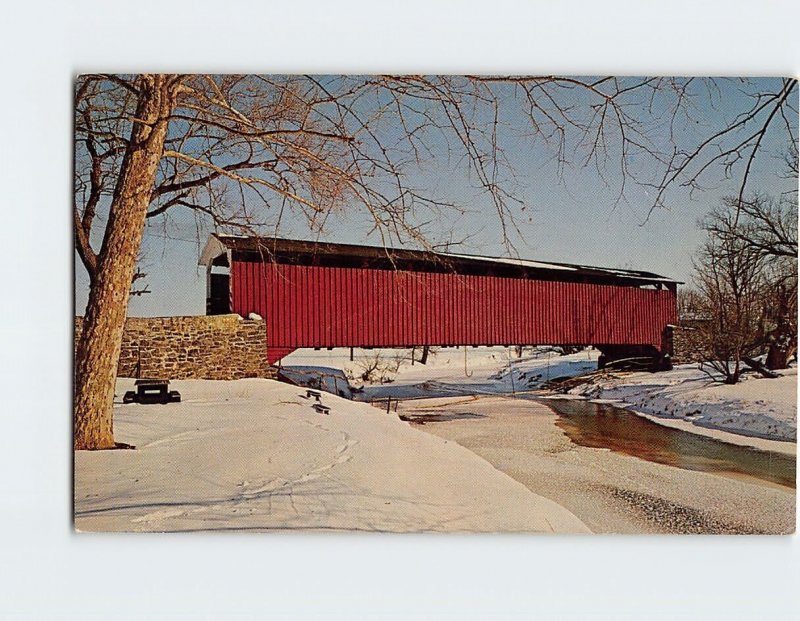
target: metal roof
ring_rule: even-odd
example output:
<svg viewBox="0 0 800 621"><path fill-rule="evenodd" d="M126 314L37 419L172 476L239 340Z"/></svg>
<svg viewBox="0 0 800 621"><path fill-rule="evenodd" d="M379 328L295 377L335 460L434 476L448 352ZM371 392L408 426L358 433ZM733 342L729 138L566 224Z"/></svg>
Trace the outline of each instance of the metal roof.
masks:
<svg viewBox="0 0 800 621"><path fill-rule="evenodd" d="M681 282L652 272L564 263L421 250L288 239L284 238L213 234L209 239L200 257L199 265L219 264L220 257L225 264L229 253L240 260L261 260L282 263L294 263L308 261L334 264L340 261L358 262L371 267L394 267L398 269L435 269L447 271L478 273L486 269L511 276L522 276L559 280L624 284L634 286L639 285L682 284Z"/></svg>

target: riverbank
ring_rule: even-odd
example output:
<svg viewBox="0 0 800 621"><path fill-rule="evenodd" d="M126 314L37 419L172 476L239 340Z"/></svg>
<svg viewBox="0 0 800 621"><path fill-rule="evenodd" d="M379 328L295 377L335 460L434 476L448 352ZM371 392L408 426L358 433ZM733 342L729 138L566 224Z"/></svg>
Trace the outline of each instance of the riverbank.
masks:
<svg viewBox="0 0 800 621"><path fill-rule="evenodd" d="M498 397L462 398L401 401L400 412L407 417L424 416L421 428L430 434L456 442L476 453L535 493L546 497L571 511L595 533L646 533L787 534L795 531L795 489L677 468L602 449L575 445L556 424L557 416L542 403Z"/></svg>
<svg viewBox="0 0 800 621"><path fill-rule="evenodd" d="M356 398L363 400L425 398L464 395L508 395L530 392L557 397L555 383L552 390L539 391L553 380L572 378L566 397L613 402L661 424L735 444L796 455L797 423L797 368L782 370L782 378L769 379L747 374L741 383L731 386L715 382L694 364L676 366L672 371L654 373L608 371L596 374L598 350L590 349L564 356L546 348L531 348L519 359L511 348L499 347L480 347L463 349L449 348L432 353L426 365L405 360L392 375L391 383L366 384ZM389 358L389 351L362 352L353 363L347 362L349 353L342 350L323 352L296 351L286 358L286 363L325 366L347 369L357 368L360 360L368 355Z"/></svg>
<svg viewBox="0 0 800 621"><path fill-rule="evenodd" d="M655 424L739 446L753 448L764 451L769 451L793 456L797 456L797 442L789 440L775 440L744 435L710 427L702 427L688 420L653 415L637 410L631 405L618 400L608 399L591 399L575 395L553 394L549 392L538 396L544 401L573 400L585 400L593 403L604 404L609 404L622 408Z"/></svg>
<svg viewBox="0 0 800 621"><path fill-rule="evenodd" d="M797 368L781 370L782 377L772 379L748 375L737 385L727 385L713 381L695 365L680 365L671 371L655 373L639 372L610 372L588 376L566 392L570 396L623 404L634 411L670 425L677 424L682 428L730 442L796 454L797 428ZM757 440L772 441L766 444Z"/></svg>
<svg viewBox="0 0 800 621"><path fill-rule="evenodd" d="M170 385L182 393L182 402L165 405L115 405L115 440L132 445L137 449L75 453L75 528L80 531L212 531L329 530L386 532L507 532L586 533L590 530L569 511L494 468L490 463L458 444L429 434L371 406L323 393L321 401L330 408L329 414L315 412L305 390L266 379L228 381L178 380ZM133 387L133 380L118 380L117 395Z"/></svg>
<svg viewBox="0 0 800 621"><path fill-rule="evenodd" d="M335 368L354 378L353 384L364 391L356 395L356 399L409 398L470 394L509 394L537 389L542 383L558 378L569 378L596 370L599 351L588 349L568 355L561 355L552 348L527 348L523 356L518 357L513 347L466 347L440 349L432 352L424 365L418 361L414 364L406 356L410 356L410 351L398 350L360 350L349 362L349 351L338 349L330 351L297 350L282 360L284 367L321 368ZM390 360L395 360L391 372L386 372L389 381L365 383L359 378L364 366L378 365L386 366Z"/></svg>

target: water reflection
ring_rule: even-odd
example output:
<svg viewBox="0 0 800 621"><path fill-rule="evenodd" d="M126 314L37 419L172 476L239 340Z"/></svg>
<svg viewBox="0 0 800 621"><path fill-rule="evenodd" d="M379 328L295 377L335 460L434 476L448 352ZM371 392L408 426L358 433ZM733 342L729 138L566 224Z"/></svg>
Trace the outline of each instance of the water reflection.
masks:
<svg viewBox="0 0 800 621"><path fill-rule="evenodd" d="M545 404L559 414L558 425L573 442L582 446L608 449L654 462L690 470L742 475L793 488L796 484L796 460L795 456L734 445L657 424L624 409L607 404L600 404L577 400L545 400Z"/></svg>

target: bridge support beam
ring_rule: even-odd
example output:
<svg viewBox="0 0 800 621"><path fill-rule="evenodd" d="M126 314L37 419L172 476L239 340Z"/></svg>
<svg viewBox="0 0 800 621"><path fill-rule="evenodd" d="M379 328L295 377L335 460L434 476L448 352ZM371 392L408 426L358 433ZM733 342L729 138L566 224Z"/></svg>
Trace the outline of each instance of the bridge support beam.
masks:
<svg viewBox="0 0 800 621"><path fill-rule="evenodd" d="M651 345L600 345L596 347L601 351L601 355L598 359L598 368L610 367L620 369L633 370L663 371L672 369L671 356L666 351L662 351Z"/></svg>

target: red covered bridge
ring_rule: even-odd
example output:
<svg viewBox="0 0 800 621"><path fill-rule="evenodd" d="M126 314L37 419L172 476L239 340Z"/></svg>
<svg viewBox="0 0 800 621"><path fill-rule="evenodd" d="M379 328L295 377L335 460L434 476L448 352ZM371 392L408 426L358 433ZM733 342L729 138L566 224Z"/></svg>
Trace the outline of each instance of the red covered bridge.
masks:
<svg viewBox="0 0 800 621"><path fill-rule="evenodd" d="M435 252L270 238L214 235L209 239L199 263L208 267L207 313L260 314L267 323L268 360L272 364L297 348L450 346L509 345L595 345L610 359L647 355L664 361L671 352L670 325L676 323L676 281L648 272Z"/></svg>

